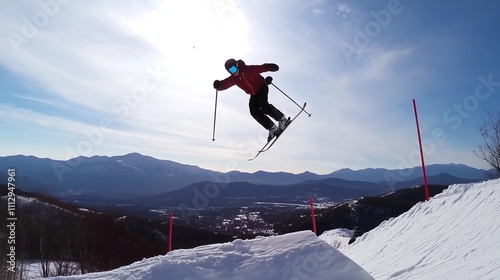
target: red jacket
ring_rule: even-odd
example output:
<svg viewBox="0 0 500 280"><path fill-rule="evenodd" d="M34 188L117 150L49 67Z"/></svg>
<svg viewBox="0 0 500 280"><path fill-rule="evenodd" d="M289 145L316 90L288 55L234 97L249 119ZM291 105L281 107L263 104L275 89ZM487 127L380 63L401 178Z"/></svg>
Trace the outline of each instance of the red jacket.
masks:
<svg viewBox="0 0 500 280"><path fill-rule="evenodd" d="M265 85L266 85L265 80L260 74L261 73L269 71L277 71L275 64L268 64L268 63L260 65L246 65L242 60L238 60L239 76L232 75L225 79L221 81L218 90L224 90L236 85L248 94L252 95L256 95L259 90Z"/></svg>

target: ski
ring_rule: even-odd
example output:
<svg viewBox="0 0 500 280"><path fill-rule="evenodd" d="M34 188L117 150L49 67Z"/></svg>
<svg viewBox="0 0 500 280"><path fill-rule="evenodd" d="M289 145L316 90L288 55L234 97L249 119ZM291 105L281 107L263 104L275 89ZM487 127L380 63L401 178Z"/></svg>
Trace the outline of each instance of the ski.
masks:
<svg viewBox="0 0 500 280"><path fill-rule="evenodd" d="M273 138L264 145L257 153L253 158L248 159L246 160L251 161L255 159L262 153L270 149L283 133L299 115L303 112L304 112L307 102L305 102L300 111L290 120L288 122L282 130Z"/></svg>

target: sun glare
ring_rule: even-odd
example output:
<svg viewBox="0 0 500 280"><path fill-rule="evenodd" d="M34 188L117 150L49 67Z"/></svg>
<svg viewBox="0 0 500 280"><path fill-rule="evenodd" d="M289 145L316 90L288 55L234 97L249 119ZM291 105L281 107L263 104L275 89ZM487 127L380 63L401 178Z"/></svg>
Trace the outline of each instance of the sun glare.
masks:
<svg viewBox="0 0 500 280"><path fill-rule="evenodd" d="M130 25L133 31L150 43L161 55L160 59L162 64L176 75L184 76L188 73L192 75L201 74L214 71L218 67L223 70L222 66L226 58L235 57L244 57L248 50L248 40L247 36L248 26L246 18L236 7L225 12L223 18L208 1L196 1L197 5L193 5L193 1L163 1L154 11L150 11L143 15Z"/></svg>

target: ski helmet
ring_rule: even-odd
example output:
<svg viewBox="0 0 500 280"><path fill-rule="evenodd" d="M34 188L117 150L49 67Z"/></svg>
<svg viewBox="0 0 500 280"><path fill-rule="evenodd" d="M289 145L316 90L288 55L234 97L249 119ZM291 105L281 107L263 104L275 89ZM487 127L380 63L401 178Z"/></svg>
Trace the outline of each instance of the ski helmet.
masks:
<svg viewBox="0 0 500 280"><path fill-rule="evenodd" d="M231 58L232 59L228 59L225 63L225 68L229 73L234 74L238 68L238 63L235 59Z"/></svg>

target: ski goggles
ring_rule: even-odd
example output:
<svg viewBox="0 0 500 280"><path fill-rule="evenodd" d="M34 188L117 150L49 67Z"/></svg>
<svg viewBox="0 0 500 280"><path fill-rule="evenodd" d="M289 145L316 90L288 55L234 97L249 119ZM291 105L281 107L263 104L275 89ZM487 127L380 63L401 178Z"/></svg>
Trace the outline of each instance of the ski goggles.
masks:
<svg viewBox="0 0 500 280"><path fill-rule="evenodd" d="M231 66L228 70L231 74L235 74L238 70L239 69L235 66Z"/></svg>

